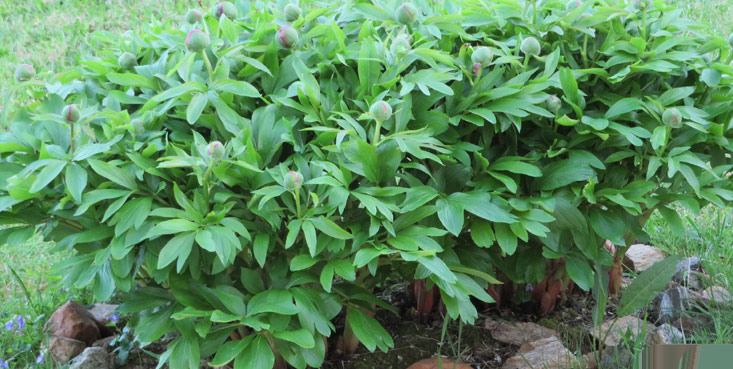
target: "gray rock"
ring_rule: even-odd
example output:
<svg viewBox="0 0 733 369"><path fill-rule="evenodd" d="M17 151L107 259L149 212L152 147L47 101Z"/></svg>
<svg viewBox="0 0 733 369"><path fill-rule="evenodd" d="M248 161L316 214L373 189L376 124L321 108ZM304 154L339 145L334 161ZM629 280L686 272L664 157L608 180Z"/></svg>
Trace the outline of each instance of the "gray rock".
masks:
<svg viewBox="0 0 733 369"><path fill-rule="evenodd" d="M651 331L651 332L646 338L645 342L648 344L668 344L683 343L685 338L681 331L669 324L665 323Z"/></svg>
<svg viewBox="0 0 733 369"><path fill-rule="evenodd" d="M484 326L491 334L493 338L501 342L518 346L528 342L535 341L553 336L558 336L557 331L529 322L509 322L497 320L486 319Z"/></svg>
<svg viewBox="0 0 733 369"><path fill-rule="evenodd" d="M532 369L536 368L551 369L563 369L578 366L578 361L573 354L560 341L557 337L554 336L523 344L518 351L516 355L508 359L501 368L504 369Z"/></svg>
<svg viewBox="0 0 733 369"><path fill-rule="evenodd" d="M49 335L48 349L54 359L58 362L64 364L70 360L83 352L86 347L86 343L81 341L70 338L52 335Z"/></svg>
<svg viewBox="0 0 733 369"><path fill-rule="evenodd" d="M636 244L629 247L624 257L624 265L636 272L641 272L647 269L657 262L664 260L666 257L663 251L657 247L640 244Z"/></svg>
<svg viewBox="0 0 733 369"><path fill-rule="evenodd" d="M676 265L676 272L672 280L681 285L693 289L698 290L702 289L704 273L702 268L702 264L699 258L693 256L683 260Z"/></svg>
<svg viewBox="0 0 733 369"><path fill-rule="evenodd" d="M82 353L72 360L69 369L114 369L113 358L103 348L97 347L89 347L82 352Z"/></svg>
<svg viewBox="0 0 733 369"><path fill-rule="evenodd" d="M105 325L113 321L113 315L115 314L115 310L120 306L115 304L97 303L92 306L89 311L97 322L98 322L102 325Z"/></svg>
<svg viewBox="0 0 733 369"><path fill-rule="evenodd" d="M714 286L708 288L704 290L701 297L701 301L707 305L712 304L724 304L729 303L733 301L733 297L730 292L724 288L719 286Z"/></svg>
<svg viewBox="0 0 733 369"><path fill-rule="evenodd" d="M669 323L681 317L686 312L692 311L695 306L695 301L700 299L700 294L694 291L684 287L675 287L659 293L654 299L652 303L652 313L657 316L659 321L663 323Z"/></svg>
<svg viewBox="0 0 733 369"><path fill-rule="evenodd" d="M599 368L608 369L627 369L633 367L633 355L627 347L623 345L606 347L602 353Z"/></svg>
<svg viewBox="0 0 733 369"><path fill-rule="evenodd" d="M622 337L627 331L631 332L632 336L637 336L645 332L647 336L656 326L633 316L620 317L618 320L610 320L603 323L600 328L600 333L598 327L592 327L590 334L598 340L602 340L606 346L618 346L622 341Z"/></svg>

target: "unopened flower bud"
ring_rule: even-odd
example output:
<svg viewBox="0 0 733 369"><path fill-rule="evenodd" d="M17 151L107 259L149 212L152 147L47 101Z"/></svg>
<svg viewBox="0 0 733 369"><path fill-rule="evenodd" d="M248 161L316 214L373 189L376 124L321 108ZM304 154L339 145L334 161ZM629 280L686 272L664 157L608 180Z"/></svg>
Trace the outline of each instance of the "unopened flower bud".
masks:
<svg viewBox="0 0 733 369"><path fill-rule="evenodd" d="M223 15L230 19L235 19L238 15L237 7L236 9L235 5L228 1L221 1L214 7L213 12L214 16L218 19Z"/></svg>
<svg viewBox="0 0 733 369"><path fill-rule="evenodd" d="M191 30L188 34L186 38L185 43L188 49L194 52L199 52L203 50L210 45L210 39L207 34L200 30Z"/></svg>
<svg viewBox="0 0 733 369"><path fill-rule="evenodd" d="M286 26L279 29L276 36L277 43L282 47L287 48L292 48L298 42L299 38L298 32L294 28L289 26Z"/></svg>
<svg viewBox="0 0 733 369"><path fill-rule="evenodd" d="M76 105L75 104L71 104L66 106L65 106L62 111L61 115L65 121L72 123L77 122L80 118L80 112Z"/></svg>
<svg viewBox="0 0 733 369"><path fill-rule="evenodd" d="M471 59L474 64L479 63L481 67L485 67L489 65L493 59L493 54L491 50L487 47L478 47L471 56Z"/></svg>
<svg viewBox="0 0 733 369"><path fill-rule="evenodd" d="M284 9L285 20L288 22L293 22L298 19L299 19L302 13L302 11L300 7L296 4L291 3L287 5L286 5Z"/></svg>
<svg viewBox="0 0 733 369"><path fill-rule="evenodd" d="M186 14L185 18L186 18L187 23L192 25L198 23L201 19L201 14L198 10L194 9L190 9Z"/></svg>
<svg viewBox="0 0 733 369"><path fill-rule="evenodd" d="M649 4L647 3L651 0L631 0L631 4L634 9L637 10L643 10Z"/></svg>
<svg viewBox="0 0 733 369"><path fill-rule="evenodd" d="M391 50L395 55L400 55L405 53L411 49L411 45L408 39L404 36L399 36L392 41Z"/></svg>
<svg viewBox="0 0 733 369"><path fill-rule="evenodd" d="M34 76L36 72L32 65L28 64L21 64L17 66L14 76L16 80L20 82L29 80Z"/></svg>
<svg viewBox="0 0 733 369"><path fill-rule="evenodd" d="M137 65L137 58L135 54L128 52L124 52L118 59L118 65L124 69L131 69L135 66Z"/></svg>
<svg viewBox="0 0 733 369"><path fill-rule="evenodd" d="M370 114L378 121L382 122L387 120L391 117L392 113L392 108L389 104L382 100L381 100L374 103L370 108Z"/></svg>
<svg viewBox="0 0 733 369"><path fill-rule="evenodd" d="M224 157L225 151L225 149L222 143L218 141L212 141L207 147L207 152L210 158L214 160L218 160Z"/></svg>
<svg viewBox="0 0 733 369"><path fill-rule="evenodd" d="M663 114L662 119L664 123L668 126L672 128L680 128L682 125L682 117L680 111L676 108L668 108Z"/></svg>
<svg viewBox="0 0 733 369"><path fill-rule="evenodd" d="M286 173L284 180L284 186L290 191L296 191L300 189L303 183L303 179L302 175L298 172L294 171L290 171Z"/></svg>
<svg viewBox="0 0 733 369"><path fill-rule="evenodd" d="M536 38L532 37L528 37L523 40L520 46L520 50L527 55L531 55L535 56L540 54L541 50L540 44Z"/></svg>
<svg viewBox="0 0 733 369"><path fill-rule="evenodd" d="M397 22L404 25L413 23L416 19L418 11L415 5L411 3L402 3L397 9L396 13L395 18Z"/></svg>
<svg viewBox="0 0 733 369"><path fill-rule="evenodd" d="M553 113L556 113L561 107L561 101L557 96L553 95L548 95L545 101L545 102L547 110Z"/></svg>

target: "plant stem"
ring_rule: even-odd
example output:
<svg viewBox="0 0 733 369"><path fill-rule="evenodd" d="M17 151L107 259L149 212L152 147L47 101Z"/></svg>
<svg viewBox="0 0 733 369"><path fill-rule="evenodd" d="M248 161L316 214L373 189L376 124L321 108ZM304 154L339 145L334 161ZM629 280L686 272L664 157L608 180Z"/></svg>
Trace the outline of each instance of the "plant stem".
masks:
<svg viewBox="0 0 733 369"><path fill-rule="evenodd" d="M378 146L380 138L380 134L381 130L382 122L381 120L377 120L376 124L375 129L373 140L373 144L374 146Z"/></svg>
<svg viewBox="0 0 733 369"><path fill-rule="evenodd" d="M216 161L212 159L212 161L204 174L202 181L203 192L205 203L206 203L207 211L208 213L210 195L209 194L209 183L208 178Z"/></svg>
<svg viewBox="0 0 733 369"><path fill-rule="evenodd" d="M74 123L70 123L70 151L73 155L75 149L74 146L74 141L75 131L74 127L75 125Z"/></svg>
<svg viewBox="0 0 733 369"><path fill-rule="evenodd" d="M214 78L214 72L211 64L206 54L205 50L202 50L201 53L208 71L210 79L210 82L213 82Z"/></svg>
<svg viewBox="0 0 733 369"><path fill-rule="evenodd" d="M296 214L298 219L301 219L301 206L299 198L300 198L299 192L300 193L299 189L293 192L295 201L296 203Z"/></svg>

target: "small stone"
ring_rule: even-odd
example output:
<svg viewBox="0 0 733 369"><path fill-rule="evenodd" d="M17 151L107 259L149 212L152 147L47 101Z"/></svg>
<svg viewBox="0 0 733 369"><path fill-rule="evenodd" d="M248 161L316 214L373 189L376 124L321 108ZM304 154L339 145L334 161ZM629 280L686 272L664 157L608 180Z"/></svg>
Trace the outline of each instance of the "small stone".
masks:
<svg viewBox="0 0 733 369"><path fill-rule="evenodd" d="M598 340L605 338L604 344L607 346L615 346L622 342L622 338L624 333L630 330L634 337L646 331L648 335L655 327L654 324L649 323L633 316L626 316L615 320L611 320L604 322L601 326L600 333L597 327L591 328L591 335Z"/></svg>
<svg viewBox="0 0 733 369"><path fill-rule="evenodd" d="M82 352L82 353L72 360L69 369L114 369L113 358L103 348L97 347L89 347Z"/></svg>
<svg viewBox="0 0 733 369"><path fill-rule="evenodd" d="M523 344L518 351L516 355L508 359L501 368L504 369L530 369L534 368L553 369L563 369L577 366L577 361L574 356L561 342L557 337L554 336Z"/></svg>
<svg viewBox="0 0 733 369"><path fill-rule="evenodd" d="M680 343L684 342L684 336L680 330L669 324L665 323L651 331L651 333L647 335L645 342L648 344L671 344Z"/></svg>
<svg viewBox="0 0 733 369"><path fill-rule="evenodd" d="M700 300L700 294L684 287L675 287L659 293L652 301L652 311L662 323L668 323L681 317L685 311L689 311L693 309L695 300Z"/></svg>
<svg viewBox="0 0 733 369"><path fill-rule="evenodd" d="M455 369L472 369L469 365L462 363L457 364L450 360L441 357L441 366L438 365L438 358L431 358L429 359L425 359L415 363L408 367L407 369L453 369L455 366Z"/></svg>
<svg viewBox="0 0 733 369"><path fill-rule="evenodd" d="M719 286L713 286L704 290L701 297L702 302L708 304L724 304L733 301L733 297L730 292L724 288Z"/></svg>
<svg viewBox="0 0 733 369"><path fill-rule="evenodd" d="M493 338L501 342L518 346L530 342L558 335L556 331L531 322L510 322L488 319L485 320L484 328L489 330Z"/></svg>
<svg viewBox="0 0 733 369"><path fill-rule="evenodd" d="M633 367L633 356L630 350L625 346L621 345L619 346L609 346L605 348L601 356L601 360L598 367L605 369L627 369Z"/></svg>
<svg viewBox="0 0 733 369"><path fill-rule="evenodd" d="M81 305L73 301L68 301L52 314L48 322L46 323L45 328L51 335L68 338L84 342L87 347L97 340L101 338L99 327L93 315Z"/></svg>
<svg viewBox="0 0 733 369"><path fill-rule="evenodd" d="M86 343L81 341L69 338L50 335L48 343L48 350L56 361L63 364L67 362L83 352L86 347Z"/></svg>
<svg viewBox="0 0 733 369"><path fill-rule="evenodd" d="M628 249L624 258L624 265L638 273L647 269L657 262L664 260L666 257L663 251L657 247L640 244L633 245Z"/></svg>

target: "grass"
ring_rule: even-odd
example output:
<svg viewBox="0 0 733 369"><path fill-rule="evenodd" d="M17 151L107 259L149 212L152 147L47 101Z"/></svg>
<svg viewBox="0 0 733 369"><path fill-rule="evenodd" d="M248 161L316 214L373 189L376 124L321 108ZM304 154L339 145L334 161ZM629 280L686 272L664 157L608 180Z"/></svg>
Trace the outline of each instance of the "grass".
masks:
<svg viewBox="0 0 733 369"><path fill-rule="evenodd" d="M0 0L0 96L4 96L14 83L13 72L17 63L29 63L35 66L41 79L76 63L92 49L91 32L102 30L120 34L130 30L139 31L152 21L175 22L187 8L196 4L197 0ZM66 299L87 300L89 295L79 290L60 290L50 272L51 265L65 257L63 253L49 254L49 245L36 238L22 245L0 246L0 293L5 297L0 309L0 324L23 315L27 324L24 328L7 331L0 325L0 359L9 360L12 368L52 368L48 362L36 365L36 357L41 351L43 325L51 312ZM684 236L677 236L662 218L655 216L650 219L647 229L652 238L652 243L661 247L671 254L694 255L701 257L711 278L709 283L724 286L730 290L733 279L733 270L730 266L733 261L733 213L731 209L706 208L698 215L683 211L687 224ZM667 4L682 8L687 16L709 25L714 34L725 38L733 29L733 0L668 0ZM717 333L701 334L695 341L717 343L733 343L733 311L722 309L712 313L714 322L718 327ZM27 289L31 299L30 304L25 294L23 286ZM10 267L19 275L16 280Z"/></svg>

